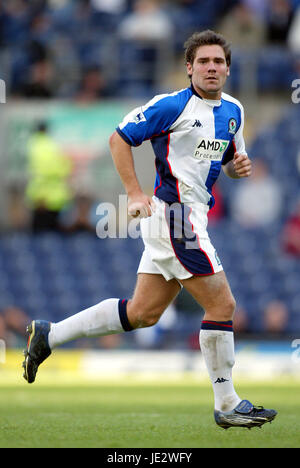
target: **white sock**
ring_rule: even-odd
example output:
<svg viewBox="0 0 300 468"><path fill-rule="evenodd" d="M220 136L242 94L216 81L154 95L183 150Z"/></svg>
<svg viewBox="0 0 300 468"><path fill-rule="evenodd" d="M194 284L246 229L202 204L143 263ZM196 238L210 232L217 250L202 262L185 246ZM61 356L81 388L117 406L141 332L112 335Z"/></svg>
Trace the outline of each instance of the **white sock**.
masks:
<svg viewBox="0 0 300 468"><path fill-rule="evenodd" d="M113 334L117 333L121 333L125 331L129 331L129 329L124 328L124 317L123 319L123 323L121 323L122 318L120 315L120 302L122 313L126 312L126 305L127 301L122 301L114 298L105 300L60 322L51 324L51 329L48 336L49 345L51 349L70 341L83 337L94 337Z"/></svg>
<svg viewBox="0 0 300 468"><path fill-rule="evenodd" d="M215 409L223 412L230 411L236 407L241 400L235 391L232 378L232 369L235 363L234 352L234 340L232 331L223 331L219 329L201 329L200 334L200 346L213 387L215 403ZM227 322L214 322L218 324Z"/></svg>

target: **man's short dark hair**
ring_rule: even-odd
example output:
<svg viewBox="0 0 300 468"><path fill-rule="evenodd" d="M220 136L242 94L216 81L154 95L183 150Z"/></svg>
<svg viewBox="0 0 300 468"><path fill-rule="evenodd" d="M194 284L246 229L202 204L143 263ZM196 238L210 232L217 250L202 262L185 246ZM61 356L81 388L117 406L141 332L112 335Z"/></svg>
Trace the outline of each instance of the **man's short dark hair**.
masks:
<svg viewBox="0 0 300 468"><path fill-rule="evenodd" d="M230 45L227 41L222 35L211 30L207 30L200 32L195 32L192 36L188 38L184 45L185 53L185 57L186 63L190 63L193 64L196 54L197 49L201 46L210 45L218 45L223 48L227 65L230 66L231 62L231 52Z"/></svg>

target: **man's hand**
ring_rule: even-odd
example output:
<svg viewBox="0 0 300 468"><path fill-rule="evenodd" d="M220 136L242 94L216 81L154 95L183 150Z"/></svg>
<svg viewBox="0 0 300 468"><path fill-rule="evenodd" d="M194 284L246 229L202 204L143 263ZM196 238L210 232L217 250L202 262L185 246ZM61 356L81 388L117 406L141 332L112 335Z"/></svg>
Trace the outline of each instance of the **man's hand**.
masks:
<svg viewBox="0 0 300 468"><path fill-rule="evenodd" d="M239 154L237 151L234 155L233 163L233 167L237 177L241 178L242 177L249 177L251 174L251 161L248 156L249 155L243 154Z"/></svg>
<svg viewBox="0 0 300 468"><path fill-rule="evenodd" d="M142 192L139 193L128 195L128 214L136 219L136 217L145 218L150 217L155 210L155 205L152 199L148 196Z"/></svg>

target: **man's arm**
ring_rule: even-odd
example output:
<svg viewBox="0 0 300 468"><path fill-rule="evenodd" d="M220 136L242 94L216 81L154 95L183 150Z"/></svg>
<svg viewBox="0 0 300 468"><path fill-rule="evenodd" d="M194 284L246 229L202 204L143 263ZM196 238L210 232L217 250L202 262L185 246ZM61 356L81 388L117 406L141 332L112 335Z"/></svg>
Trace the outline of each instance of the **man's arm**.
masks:
<svg viewBox="0 0 300 468"><path fill-rule="evenodd" d="M138 216L145 217L151 216L152 212L154 209L154 204L151 198L144 193L138 181L134 166L134 161L131 146L122 139L116 131L111 136L109 142L111 152L114 164L123 184L128 196L128 214L136 218Z"/></svg>
<svg viewBox="0 0 300 468"><path fill-rule="evenodd" d="M251 174L251 161L247 155L248 154L241 154L237 152L236 152L233 159L226 164L227 165L222 166L224 172L228 177L236 179L244 177L249 177Z"/></svg>

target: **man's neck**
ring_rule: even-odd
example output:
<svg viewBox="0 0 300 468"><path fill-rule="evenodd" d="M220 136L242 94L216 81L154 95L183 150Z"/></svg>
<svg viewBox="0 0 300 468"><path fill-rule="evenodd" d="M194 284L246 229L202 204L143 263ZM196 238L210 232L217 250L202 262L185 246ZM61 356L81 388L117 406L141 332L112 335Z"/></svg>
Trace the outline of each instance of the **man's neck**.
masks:
<svg viewBox="0 0 300 468"><path fill-rule="evenodd" d="M221 97L222 91L213 92L209 93L206 92L202 89L196 86L195 84L191 83L191 85L195 93L201 98L207 100L217 101L221 99Z"/></svg>

